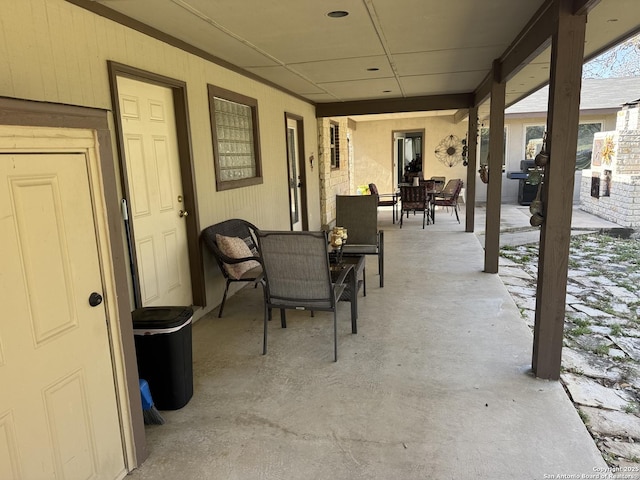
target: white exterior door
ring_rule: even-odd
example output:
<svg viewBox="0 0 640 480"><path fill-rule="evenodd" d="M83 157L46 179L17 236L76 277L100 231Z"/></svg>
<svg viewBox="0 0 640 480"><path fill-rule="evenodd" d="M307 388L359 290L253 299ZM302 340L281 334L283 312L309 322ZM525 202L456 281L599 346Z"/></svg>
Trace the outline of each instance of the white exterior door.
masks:
<svg viewBox="0 0 640 480"><path fill-rule="evenodd" d="M300 173L298 169L299 164L298 151L299 153L297 123L295 119L287 118L287 148L290 196L290 214L292 230L302 231L301 189L301 180Z"/></svg>
<svg viewBox="0 0 640 480"><path fill-rule="evenodd" d="M46 154L0 154L0 304L3 310L0 318L0 479L116 479L125 476L124 456L104 302L88 300L92 293L104 295L89 177L87 156L80 153Z"/></svg>
<svg viewBox="0 0 640 480"><path fill-rule="evenodd" d="M404 134L398 133L394 133L394 157L393 161L394 163L392 171L394 172L393 185L394 190L398 184L404 182L404 174L405 140Z"/></svg>
<svg viewBox="0 0 640 480"><path fill-rule="evenodd" d="M143 306L192 305L192 295L185 216L189 214L184 207L172 89L126 78L118 77L118 86L130 203L137 267L137 281Z"/></svg>

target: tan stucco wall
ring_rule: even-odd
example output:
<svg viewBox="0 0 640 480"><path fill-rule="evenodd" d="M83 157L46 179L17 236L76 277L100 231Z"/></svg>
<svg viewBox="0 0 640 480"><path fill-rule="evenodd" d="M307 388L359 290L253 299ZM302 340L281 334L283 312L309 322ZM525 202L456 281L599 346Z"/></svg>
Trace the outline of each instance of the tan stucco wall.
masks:
<svg viewBox="0 0 640 480"><path fill-rule="evenodd" d="M353 133L354 166L353 179L355 186L375 183L381 193L390 192L394 189L392 183L394 166L393 131L425 130L424 161L424 177L443 176L447 178L461 178L466 182L466 168L460 164L454 167L448 167L437 160L433 152L440 141L447 135L454 134L461 138L465 137L468 128L466 121L455 123L452 116L427 116L414 118L387 120L358 121L358 117L352 117L356 122L356 127ZM516 203L518 194L518 180L506 179L506 171L520 170L520 161L524 159L525 139L525 130L527 126L545 124L546 116L529 116L505 117L506 137L506 167L503 176L502 202ZM615 129L615 113L608 114L584 115L580 117L580 123L603 122L603 131ZM476 201L485 203L487 186L480 179L476 171ZM579 199L581 173L576 172L575 201Z"/></svg>
<svg viewBox="0 0 640 480"><path fill-rule="evenodd" d="M387 193L393 191L394 151L393 131L415 131L425 129L424 144L423 175L426 179L432 176L443 176L447 179L460 178L466 182L466 168L461 163L453 167L446 166L438 160L434 154L435 149L442 139L449 135L454 134L461 139L465 138L468 126L466 121L458 123L454 122L453 116L427 116L413 118L386 120L358 121L357 117L352 117L356 122L356 127L353 133L354 167L354 182L355 186L375 183L381 193Z"/></svg>
<svg viewBox="0 0 640 480"><path fill-rule="evenodd" d="M61 0L2 1L0 54L3 70L0 76L0 96L76 105L111 110L107 64L110 60L186 82L189 106L192 149L201 227L232 217L245 218L262 228L289 229L288 193L284 113L288 112L304 117L305 158L318 151L315 109L312 105L280 91L178 49ZM207 89L207 82L258 99L258 105L264 184L216 193ZM311 170L306 161L307 172L309 229L319 229L321 222L319 203L319 169ZM208 310L215 307L222 295L222 281L206 256Z"/></svg>

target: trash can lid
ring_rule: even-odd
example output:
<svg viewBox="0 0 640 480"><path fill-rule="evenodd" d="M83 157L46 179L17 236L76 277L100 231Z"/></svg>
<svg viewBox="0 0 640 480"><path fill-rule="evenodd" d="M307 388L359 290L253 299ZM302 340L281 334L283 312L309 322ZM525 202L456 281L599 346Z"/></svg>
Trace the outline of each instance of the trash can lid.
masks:
<svg viewBox="0 0 640 480"><path fill-rule="evenodd" d="M133 329L170 329L178 327L189 322L193 315L193 310L191 307L179 306L164 306L160 307L143 307L132 311Z"/></svg>

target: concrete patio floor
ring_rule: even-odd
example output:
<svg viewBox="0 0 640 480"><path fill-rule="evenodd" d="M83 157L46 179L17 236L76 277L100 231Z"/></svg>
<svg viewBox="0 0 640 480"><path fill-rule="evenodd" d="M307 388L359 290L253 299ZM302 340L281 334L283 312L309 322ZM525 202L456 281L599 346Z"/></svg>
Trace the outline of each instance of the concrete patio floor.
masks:
<svg viewBox="0 0 640 480"><path fill-rule="evenodd" d="M182 410L162 412L167 424L147 427L149 459L129 476L136 479L421 479L506 479L583 478L609 470L560 383L535 379L530 373L532 336L499 276L483 273L482 236L464 232L464 217L460 226L448 212L437 212L436 223L423 230L421 220L410 218L401 230L391 223L391 212L380 211L380 226L385 230L385 287L379 289L375 256L367 260L367 297L359 297L358 335L350 334L349 305L344 302L339 310L338 363L332 363L332 320L329 314L288 313L288 329L281 329L278 320L269 324L269 353L262 357L262 291L246 287L229 299L223 319L217 319L217 309L194 324L194 397ZM514 224L529 221L525 206L503 206L503 218ZM483 211L478 208L476 231L484 230Z"/></svg>

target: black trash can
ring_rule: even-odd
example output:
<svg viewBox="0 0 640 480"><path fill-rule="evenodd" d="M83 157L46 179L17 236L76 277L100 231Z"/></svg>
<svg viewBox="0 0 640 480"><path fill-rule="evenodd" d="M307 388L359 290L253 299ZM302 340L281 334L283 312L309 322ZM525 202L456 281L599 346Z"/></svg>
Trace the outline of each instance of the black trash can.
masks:
<svg viewBox="0 0 640 480"><path fill-rule="evenodd" d="M145 307L135 310L132 315L139 378L147 380L156 409L161 410L176 410L187 404L193 394L192 339L191 325L193 310L189 307Z"/></svg>

